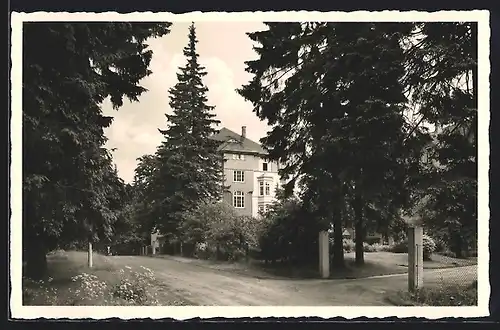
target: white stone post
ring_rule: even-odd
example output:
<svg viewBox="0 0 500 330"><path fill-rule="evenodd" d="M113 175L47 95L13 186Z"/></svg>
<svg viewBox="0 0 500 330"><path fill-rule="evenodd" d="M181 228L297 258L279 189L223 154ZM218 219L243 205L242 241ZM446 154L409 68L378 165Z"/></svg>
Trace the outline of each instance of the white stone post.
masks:
<svg viewBox="0 0 500 330"><path fill-rule="evenodd" d="M423 286L423 228L419 226L410 227L408 233L408 287L409 291L415 291Z"/></svg>
<svg viewBox="0 0 500 330"><path fill-rule="evenodd" d="M320 274L322 278L328 278L330 274L328 273L330 272L329 265L329 236L328 231L320 231L319 234L319 266Z"/></svg>

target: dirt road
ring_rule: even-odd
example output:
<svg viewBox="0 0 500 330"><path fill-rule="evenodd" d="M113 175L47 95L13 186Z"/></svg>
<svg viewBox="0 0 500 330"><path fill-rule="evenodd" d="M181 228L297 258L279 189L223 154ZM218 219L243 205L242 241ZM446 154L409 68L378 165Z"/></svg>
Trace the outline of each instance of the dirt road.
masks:
<svg viewBox="0 0 500 330"><path fill-rule="evenodd" d="M157 279L172 290L177 292L193 305L208 306L304 306L372 306L391 305L384 299L386 292L406 289L407 281L407 274L402 274L352 280L315 280L261 279L208 268L197 265L170 259L130 256L106 257L107 261L119 267L129 266L135 268L141 266L149 268L155 272ZM424 280L426 285L437 285L454 282L467 283L477 278L477 266L472 266L434 270L426 270Z"/></svg>

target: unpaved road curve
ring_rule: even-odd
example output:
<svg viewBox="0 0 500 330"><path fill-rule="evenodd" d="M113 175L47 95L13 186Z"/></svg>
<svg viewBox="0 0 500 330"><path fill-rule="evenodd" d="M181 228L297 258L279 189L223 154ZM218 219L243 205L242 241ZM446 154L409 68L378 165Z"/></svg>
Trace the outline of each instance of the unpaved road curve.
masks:
<svg viewBox="0 0 500 330"><path fill-rule="evenodd" d="M267 279L261 279L203 267L170 259L133 256L112 256L105 259L119 267L129 266L134 268L142 266L152 269L158 280L181 295L193 305L206 306L284 306L288 305L301 306L373 306L390 305L384 298L386 292L405 289L407 284L407 274L402 274L355 280L323 280L315 279L309 280ZM425 285L438 285L444 283L457 282L468 283L477 278L477 265L457 268L433 270L427 270L424 275Z"/></svg>

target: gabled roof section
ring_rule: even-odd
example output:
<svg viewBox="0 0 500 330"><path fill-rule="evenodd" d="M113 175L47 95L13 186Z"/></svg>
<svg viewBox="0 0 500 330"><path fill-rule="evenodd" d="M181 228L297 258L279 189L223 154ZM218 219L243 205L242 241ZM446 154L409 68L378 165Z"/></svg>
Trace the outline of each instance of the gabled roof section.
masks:
<svg viewBox="0 0 500 330"><path fill-rule="evenodd" d="M213 139L224 142L220 148L220 150L229 152L246 153L251 153L263 155L266 155L267 153L259 144L245 137L243 137L239 134L224 127L219 131L219 133L211 137Z"/></svg>

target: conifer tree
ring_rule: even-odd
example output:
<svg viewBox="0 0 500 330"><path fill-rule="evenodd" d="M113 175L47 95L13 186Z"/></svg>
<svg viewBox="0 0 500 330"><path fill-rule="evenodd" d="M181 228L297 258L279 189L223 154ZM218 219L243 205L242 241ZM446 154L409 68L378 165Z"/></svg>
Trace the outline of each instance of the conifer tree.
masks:
<svg viewBox="0 0 500 330"><path fill-rule="evenodd" d="M410 41L406 56L406 74L404 82L412 94L416 115L420 118L416 125L430 124L438 128L432 134L434 143L429 143L425 159L418 177L414 198L417 206L413 209L417 215L425 219L425 224L435 235L449 243L449 247L457 256L461 256L474 246L477 239L477 164L478 108L477 102L478 92L478 45L477 22L428 22L415 25L413 35L416 40Z"/></svg>
<svg viewBox="0 0 500 330"><path fill-rule="evenodd" d="M202 78L207 74L204 67L198 62L199 55L196 50L197 39L194 23L189 27L189 41L183 52L187 62L177 75L178 83L169 90L170 96L169 106L173 109L173 114L166 114L168 125L167 129L159 131L164 135L164 140L156 152L158 168L155 174L153 192L156 203L155 215L156 227L164 234L174 239L178 237L178 227L185 211L193 209L201 203L220 199L222 194L222 155L219 151L219 142L210 137L217 133L216 126L220 123L214 117L213 111L214 107L207 104L206 94L209 89L202 83Z"/></svg>
<svg viewBox="0 0 500 330"><path fill-rule="evenodd" d="M23 28L23 243L23 258L26 263L25 275L35 278L43 277L46 266L46 251L62 245L102 238L109 236L116 218L120 187L123 183L118 178L108 151L103 148L106 141L103 129L111 124L112 117L103 116L101 109L102 101L109 97L114 108L118 109L123 103L123 97L135 102L145 90L138 82L150 74L149 65L152 54L146 43L147 38L162 36L169 32L170 23L137 23L103 22L83 23L41 22L25 24Z"/></svg>
<svg viewBox="0 0 500 330"><path fill-rule="evenodd" d="M401 160L407 150L402 147L406 126L403 116L405 98L400 80L403 74L403 52L399 44L400 34L407 33L411 26L407 24L367 23L268 23L269 30L249 34L249 38L261 44L256 49L259 59L247 62L247 71L255 75L253 80L239 91L245 98L253 103L260 118L268 120L273 128L262 141L271 158L285 165L281 174L291 177L290 184L301 175L308 175L314 178L315 187L307 186L322 195L318 212L324 216L339 214L344 202L337 197L346 191L353 196L352 200L357 234L356 261L363 264L363 243L365 228L364 205L383 191L392 198L402 194L401 180L396 180L403 170ZM339 238L342 228L338 222L335 226ZM327 202L338 204L333 209Z"/></svg>

